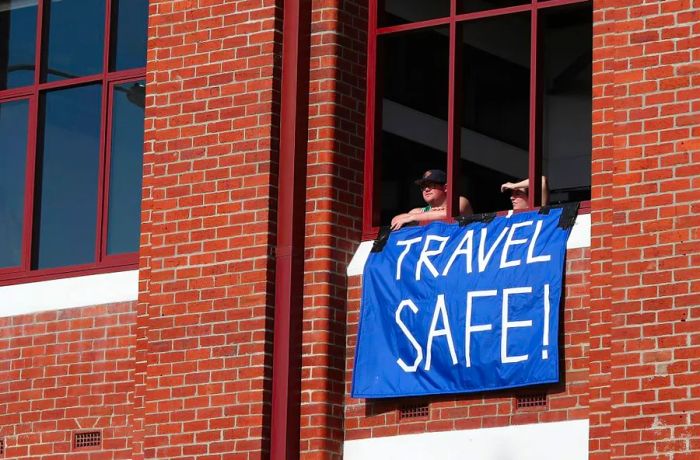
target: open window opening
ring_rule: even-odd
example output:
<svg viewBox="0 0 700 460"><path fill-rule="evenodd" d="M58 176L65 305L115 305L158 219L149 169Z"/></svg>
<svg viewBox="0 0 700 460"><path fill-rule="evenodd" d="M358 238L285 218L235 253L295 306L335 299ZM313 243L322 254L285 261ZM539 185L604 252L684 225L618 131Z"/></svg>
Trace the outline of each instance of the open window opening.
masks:
<svg viewBox="0 0 700 460"><path fill-rule="evenodd" d="M507 0L421 2L385 0L374 3L370 18L365 191L365 234L371 234L378 226L387 225L395 215L425 205L420 189L413 184L428 169L441 169L447 173L448 191L468 198L475 213L496 212L511 209L510 193L501 193L501 184L530 179L528 207L540 206L542 182L531 179L545 176L550 204L590 200L591 173L592 49L592 6L590 1L576 2L553 0L547 2Z"/></svg>

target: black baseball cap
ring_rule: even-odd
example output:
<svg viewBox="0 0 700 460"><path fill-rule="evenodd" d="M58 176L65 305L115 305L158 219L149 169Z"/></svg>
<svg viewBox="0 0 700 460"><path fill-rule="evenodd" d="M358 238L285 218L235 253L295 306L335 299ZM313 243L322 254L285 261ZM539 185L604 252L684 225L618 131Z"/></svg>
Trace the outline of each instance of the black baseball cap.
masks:
<svg viewBox="0 0 700 460"><path fill-rule="evenodd" d="M444 184L448 181L447 180L446 174L444 171L437 169L432 169L423 173L422 177L416 180L415 183L420 186L426 182L430 182Z"/></svg>

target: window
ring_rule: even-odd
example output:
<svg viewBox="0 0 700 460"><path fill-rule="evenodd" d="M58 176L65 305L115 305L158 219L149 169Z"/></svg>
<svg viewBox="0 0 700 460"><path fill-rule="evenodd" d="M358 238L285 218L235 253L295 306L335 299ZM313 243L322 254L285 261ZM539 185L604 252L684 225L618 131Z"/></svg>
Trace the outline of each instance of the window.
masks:
<svg viewBox="0 0 700 460"><path fill-rule="evenodd" d="M550 204L590 200L592 126L592 6L589 0L437 0L429 2L417 0L379 0L370 3L366 148L364 234L371 235L379 225L387 225L393 215L424 205L420 192L412 183L427 170L438 168L448 172L448 190L454 195L468 196L475 213L510 209L509 196L500 192L500 184L544 175L548 178ZM529 194L530 206L535 206L542 184L538 179Z"/></svg>
<svg viewBox="0 0 700 460"><path fill-rule="evenodd" d="M148 0L0 0L0 283L4 283L88 273L136 266L139 237L145 95L145 76Z"/></svg>

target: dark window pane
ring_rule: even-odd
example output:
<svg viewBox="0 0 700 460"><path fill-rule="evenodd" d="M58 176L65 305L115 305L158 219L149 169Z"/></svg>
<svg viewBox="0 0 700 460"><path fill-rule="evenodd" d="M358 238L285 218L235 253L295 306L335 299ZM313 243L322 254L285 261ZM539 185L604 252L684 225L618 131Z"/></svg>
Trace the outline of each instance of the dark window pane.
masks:
<svg viewBox="0 0 700 460"><path fill-rule="evenodd" d="M0 0L0 90L33 84L35 64L35 45L37 13L37 0Z"/></svg>
<svg viewBox="0 0 700 460"><path fill-rule="evenodd" d="M113 96L111 151L109 191L107 253L112 254L134 252L138 251L140 230L140 211L144 122L144 89L145 83L143 81L136 83L127 83L115 86Z"/></svg>
<svg viewBox="0 0 700 460"><path fill-rule="evenodd" d="M380 0L378 3L378 22L379 27L395 25L426 20L447 17L450 13L450 0Z"/></svg>
<svg viewBox="0 0 700 460"><path fill-rule="evenodd" d="M494 9L531 3L530 0L457 0L458 14L470 13Z"/></svg>
<svg viewBox="0 0 700 460"><path fill-rule="evenodd" d="M21 262L23 216L25 191L25 174L27 138L28 106L28 100L0 103L0 268L18 266Z"/></svg>
<svg viewBox="0 0 700 460"><path fill-rule="evenodd" d="M530 13L518 13L466 22L461 25L462 46L461 156L467 163L464 173L467 190L475 189L478 183L478 193L468 196L476 213L508 209L510 205L507 196L500 193L500 184L507 181L520 180L528 176L530 66Z"/></svg>
<svg viewBox="0 0 700 460"><path fill-rule="evenodd" d="M97 194L99 156L101 85L90 85L68 89L48 92L44 97L43 148L39 166L40 170L36 209L34 268L45 268L94 262L95 253Z"/></svg>
<svg viewBox="0 0 700 460"><path fill-rule="evenodd" d="M544 84L543 117L543 172L548 176L550 191L550 203L590 200L591 173L592 107L592 6L589 3L548 9L542 11L543 35L542 39Z"/></svg>
<svg viewBox="0 0 700 460"><path fill-rule="evenodd" d="M446 168L448 86L449 80L449 43L447 26L431 29L381 36L378 45L377 99L378 107L376 118L379 136L375 141L381 173L381 185L380 202L381 224L387 224L394 215L424 204L418 189L413 183L426 169Z"/></svg>
<svg viewBox="0 0 700 460"><path fill-rule="evenodd" d="M43 69L46 81L53 81L95 74L102 72L104 37L104 12L105 2L101 0L50 0L49 19L47 68Z"/></svg>
<svg viewBox="0 0 700 460"><path fill-rule="evenodd" d="M114 0L111 13L115 21L112 27L112 42L114 47L111 66L112 70L120 70L143 67L146 65L146 54L148 7L148 0Z"/></svg>
<svg viewBox="0 0 700 460"><path fill-rule="evenodd" d="M381 179L381 187L380 191L381 203L381 220L380 225L389 225L393 216L407 212L413 208L426 206L420 190L413 182L429 169L441 169L445 172L447 159L444 148L439 149L433 148L426 143L416 142L406 137L399 136L387 131L382 131Z"/></svg>

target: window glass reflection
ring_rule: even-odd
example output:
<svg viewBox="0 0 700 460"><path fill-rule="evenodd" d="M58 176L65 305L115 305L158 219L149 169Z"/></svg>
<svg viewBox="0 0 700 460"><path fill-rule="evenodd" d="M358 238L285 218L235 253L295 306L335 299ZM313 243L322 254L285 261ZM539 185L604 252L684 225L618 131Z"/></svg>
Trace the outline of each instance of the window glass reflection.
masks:
<svg viewBox="0 0 700 460"><path fill-rule="evenodd" d="M589 200L591 183L592 113L592 15L591 3L546 9L542 14L543 31L542 48L544 83L543 114L543 170L549 181L551 203Z"/></svg>
<svg viewBox="0 0 700 460"><path fill-rule="evenodd" d="M445 17L449 16L450 10L450 0L380 0L378 3L378 25L382 27Z"/></svg>
<svg viewBox="0 0 700 460"><path fill-rule="evenodd" d="M34 84L36 23L37 19L37 0L0 0L0 90L19 87Z"/></svg>
<svg viewBox="0 0 700 460"><path fill-rule="evenodd" d="M444 27L380 36L378 44L377 109L376 122L382 126L374 143L381 169L380 212L381 225L388 224L393 216L417 206L424 206L420 192L413 182L427 169L446 168L449 50L448 28Z"/></svg>
<svg viewBox="0 0 700 460"><path fill-rule="evenodd" d="M464 164L465 183L475 212L488 212L510 208L509 198L500 192L500 184L509 181L518 181L528 176L530 64L530 13L519 13L466 22L461 25L462 49L461 154Z"/></svg>
<svg viewBox="0 0 700 460"><path fill-rule="evenodd" d="M74 265L93 262L95 257L96 219L100 132L101 85L88 85L80 87L47 92L44 99L43 136L43 150L37 165L40 172L37 196L37 209L35 217L35 241L34 268L45 268Z"/></svg>
<svg viewBox="0 0 700 460"><path fill-rule="evenodd" d="M134 68L145 67L146 63L148 0L114 0L111 13L115 23L112 27L113 56L111 58L111 70L122 70Z"/></svg>
<svg viewBox="0 0 700 460"><path fill-rule="evenodd" d="M145 81L115 85L113 95L111 150L109 192L107 253L112 254L134 252L138 251L140 230L140 211L144 125L144 101Z"/></svg>
<svg viewBox="0 0 700 460"><path fill-rule="evenodd" d="M104 40L105 14L104 10L105 2L101 0L51 0L49 4L48 50L46 67L43 71L45 81L53 81L95 74L102 72L102 67Z"/></svg>
<svg viewBox="0 0 700 460"><path fill-rule="evenodd" d="M0 268L19 266L21 261L23 218L24 212L26 151L28 112L29 105L27 100L0 103L0 137L3 141L0 154Z"/></svg>

